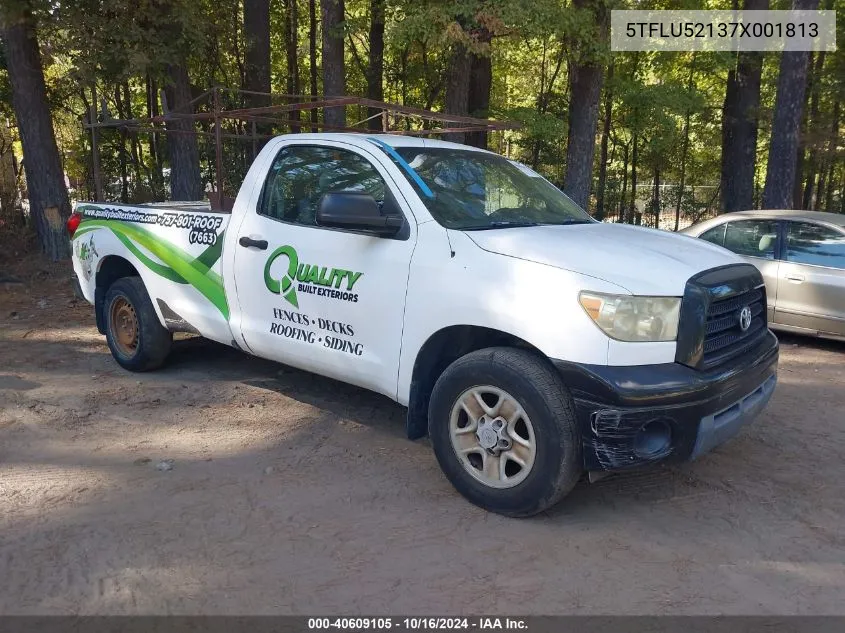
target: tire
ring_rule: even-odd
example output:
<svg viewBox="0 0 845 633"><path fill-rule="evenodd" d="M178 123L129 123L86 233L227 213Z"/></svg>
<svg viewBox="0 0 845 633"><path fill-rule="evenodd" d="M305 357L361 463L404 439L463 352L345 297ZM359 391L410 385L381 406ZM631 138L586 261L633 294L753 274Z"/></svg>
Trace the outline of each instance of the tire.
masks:
<svg viewBox="0 0 845 633"><path fill-rule="evenodd" d="M437 380L432 393L429 409L429 435L438 461L445 475L456 489L472 503L491 512L512 517L527 517L542 512L557 503L575 486L583 471L580 436L570 395L555 370L540 358L525 350L501 347L484 349L467 354L450 365ZM484 421L469 414L480 394ZM496 446L489 448L491 428L499 434ZM494 477L487 477L488 459L492 456L490 463ZM525 469L510 458L529 464L531 468ZM467 455L463 458L458 455L459 447ZM497 422L507 433L495 429ZM501 450L510 441L511 450ZM512 476L506 472L519 468ZM499 408L495 418L490 412ZM527 448L533 439L534 449ZM516 403L508 405L508 398Z"/></svg>
<svg viewBox="0 0 845 633"><path fill-rule="evenodd" d="M142 281L139 277L125 277L117 280L107 290L103 306L107 342L114 359L125 369L136 372L141 372L156 369L162 366L169 353L172 343L172 333L162 326Z"/></svg>

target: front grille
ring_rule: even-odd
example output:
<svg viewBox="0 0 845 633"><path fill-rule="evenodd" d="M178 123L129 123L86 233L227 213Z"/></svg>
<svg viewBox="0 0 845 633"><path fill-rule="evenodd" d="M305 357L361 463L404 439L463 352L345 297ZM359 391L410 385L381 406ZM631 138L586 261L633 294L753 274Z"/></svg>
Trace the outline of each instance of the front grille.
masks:
<svg viewBox="0 0 845 633"><path fill-rule="evenodd" d="M707 270L694 276L687 282L681 306L677 344L676 361L700 370L710 369L742 356L751 350L767 335L766 304L765 286L760 272L751 264L735 264ZM740 323L740 314L746 306L751 310L751 322L744 332Z"/></svg>
<svg viewBox="0 0 845 633"><path fill-rule="evenodd" d="M718 365L744 353L754 346L765 333L767 328L765 307L766 303L765 288L760 287L726 299L712 301L707 311L703 349L702 366L707 367ZM746 305L751 309L752 317L750 325L744 332L740 325L740 313Z"/></svg>

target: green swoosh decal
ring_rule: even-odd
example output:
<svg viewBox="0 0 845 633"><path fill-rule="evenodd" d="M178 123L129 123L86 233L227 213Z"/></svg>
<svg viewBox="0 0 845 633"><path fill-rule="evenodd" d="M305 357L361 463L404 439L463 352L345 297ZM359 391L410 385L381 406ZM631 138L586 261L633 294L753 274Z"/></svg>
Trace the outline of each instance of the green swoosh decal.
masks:
<svg viewBox="0 0 845 633"><path fill-rule="evenodd" d="M145 266L157 274L177 283L188 283L204 296L219 310L227 321L229 318L229 310L221 276L210 269L222 251L222 233L216 245L205 250L199 257L195 258L172 244L164 241L143 227L114 220L90 219L82 222L74 237L82 235L92 230L103 228L111 230L118 238ZM162 261L165 265L159 264L140 252L132 242L142 246Z"/></svg>
<svg viewBox="0 0 845 633"><path fill-rule="evenodd" d="M127 237L119 231L110 228L114 235L148 268L157 274L173 282L183 284L189 283L171 268L154 261L144 253ZM82 226L75 232L75 237L105 227L95 226Z"/></svg>
<svg viewBox="0 0 845 633"><path fill-rule="evenodd" d="M225 230L220 233L214 245L210 246L196 258L197 265L203 265L207 271L214 265L221 256L225 232Z"/></svg>
<svg viewBox="0 0 845 633"><path fill-rule="evenodd" d="M163 277L171 281L182 284L187 284L188 282L171 268L158 263L149 258L133 244L131 240L123 234L117 231L113 231L116 237L149 269Z"/></svg>

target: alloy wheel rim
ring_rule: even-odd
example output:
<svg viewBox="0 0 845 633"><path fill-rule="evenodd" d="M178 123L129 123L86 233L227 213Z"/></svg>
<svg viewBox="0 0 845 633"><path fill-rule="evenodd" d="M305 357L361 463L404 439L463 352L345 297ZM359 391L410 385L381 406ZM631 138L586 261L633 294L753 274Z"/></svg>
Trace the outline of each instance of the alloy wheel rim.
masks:
<svg viewBox="0 0 845 633"><path fill-rule="evenodd" d="M450 413L449 428L451 444L462 466L473 478L490 487L500 489L511 488L523 482L531 472L536 458L536 441L533 426L526 412L517 399L502 389L489 385L470 387L457 398Z"/></svg>

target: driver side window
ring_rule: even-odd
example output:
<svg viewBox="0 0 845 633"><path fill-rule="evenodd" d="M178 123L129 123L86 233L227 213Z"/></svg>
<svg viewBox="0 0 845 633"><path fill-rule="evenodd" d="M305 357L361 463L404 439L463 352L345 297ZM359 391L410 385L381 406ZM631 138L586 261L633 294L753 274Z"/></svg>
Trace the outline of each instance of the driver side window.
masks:
<svg viewBox="0 0 845 633"><path fill-rule="evenodd" d="M262 191L257 210L258 214L285 222L309 226L317 226L316 215L321 199L326 193L349 192L369 192L379 203L385 200L385 183L376 169L367 159L350 151L327 147L293 145L283 148L274 158Z"/></svg>

